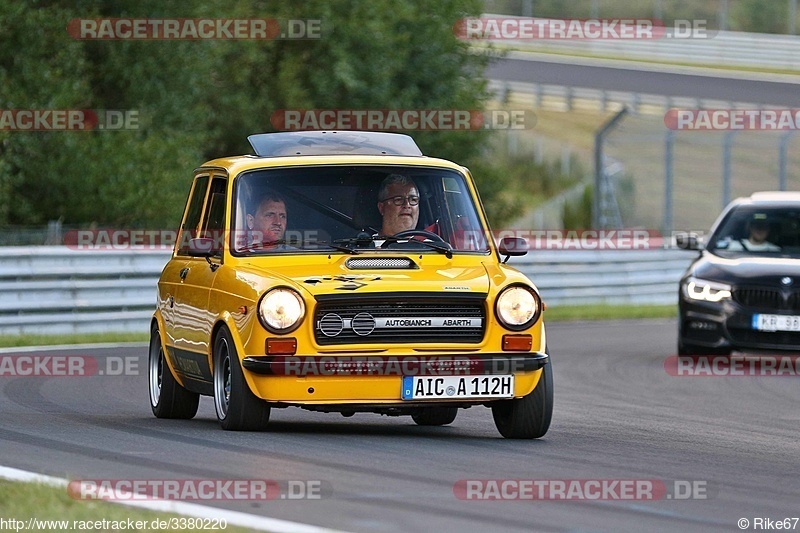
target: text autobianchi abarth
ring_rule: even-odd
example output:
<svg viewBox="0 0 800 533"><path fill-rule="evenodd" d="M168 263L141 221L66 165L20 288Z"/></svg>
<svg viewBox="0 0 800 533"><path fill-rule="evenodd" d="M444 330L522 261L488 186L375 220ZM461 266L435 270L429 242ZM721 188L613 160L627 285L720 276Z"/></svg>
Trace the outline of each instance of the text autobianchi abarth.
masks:
<svg viewBox="0 0 800 533"><path fill-rule="evenodd" d="M255 155L212 160L196 170L173 255L163 270L158 286L158 305L152 321L148 366L151 408L159 418L193 418L201 395L213 396L220 425L227 430L264 430L272 409L292 406L349 416L358 411L411 416L418 425L444 425L453 422L460 407L490 406L498 431L508 438L539 438L547 432L552 416L553 382L538 290L524 275L504 263L511 256L527 253L524 239L493 240L469 170L451 162L424 156L408 135L365 132L291 132L250 136Z"/></svg>

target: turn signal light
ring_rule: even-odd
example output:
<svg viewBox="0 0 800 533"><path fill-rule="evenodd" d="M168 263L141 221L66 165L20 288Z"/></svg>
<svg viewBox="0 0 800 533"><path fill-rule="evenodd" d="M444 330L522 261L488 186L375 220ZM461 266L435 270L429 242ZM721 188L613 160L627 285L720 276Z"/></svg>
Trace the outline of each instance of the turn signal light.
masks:
<svg viewBox="0 0 800 533"><path fill-rule="evenodd" d="M532 347L532 336L528 334L518 335L507 334L502 337L502 347L503 351L530 351Z"/></svg>
<svg viewBox="0 0 800 533"><path fill-rule="evenodd" d="M266 355L294 355L297 350L297 342L296 338L268 338L266 342Z"/></svg>

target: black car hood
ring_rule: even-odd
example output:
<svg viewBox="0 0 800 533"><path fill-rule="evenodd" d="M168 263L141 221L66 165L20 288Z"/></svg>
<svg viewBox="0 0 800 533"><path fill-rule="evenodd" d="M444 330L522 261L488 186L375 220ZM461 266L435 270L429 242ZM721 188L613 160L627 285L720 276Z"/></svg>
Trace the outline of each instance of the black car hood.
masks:
<svg viewBox="0 0 800 533"><path fill-rule="evenodd" d="M731 259L727 259L717 256L705 251L689 269L687 274L698 278L736 285L756 285L785 287L789 286L800 288L800 259L772 258L756 258L750 257ZM786 277L792 278L791 284L782 283L782 279Z"/></svg>

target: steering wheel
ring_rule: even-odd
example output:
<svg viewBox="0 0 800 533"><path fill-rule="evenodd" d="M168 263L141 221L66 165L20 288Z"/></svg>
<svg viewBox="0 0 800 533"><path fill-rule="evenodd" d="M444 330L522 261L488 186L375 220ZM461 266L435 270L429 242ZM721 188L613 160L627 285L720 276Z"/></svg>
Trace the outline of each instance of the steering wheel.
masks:
<svg viewBox="0 0 800 533"><path fill-rule="evenodd" d="M398 233L388 238L387 240L399 240L409 238L416 236L423 236L437 242L448 244L442 237L435 233L425 230L421 230L413 229L411 230L406 230Z"/></svg>

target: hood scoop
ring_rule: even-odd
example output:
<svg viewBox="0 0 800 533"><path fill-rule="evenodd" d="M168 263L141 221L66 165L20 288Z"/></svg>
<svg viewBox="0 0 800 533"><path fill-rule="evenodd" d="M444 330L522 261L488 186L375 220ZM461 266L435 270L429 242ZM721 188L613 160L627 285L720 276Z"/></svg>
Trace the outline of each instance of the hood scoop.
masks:
<svg viewBox="0 0 800 533"><path fill-rule="evenodd" d="M345 266L351 270L372 270L379 269L400 270L419 269L418 265L411 259L404 257L398 258L350 258L345 262Z"/></svg>

